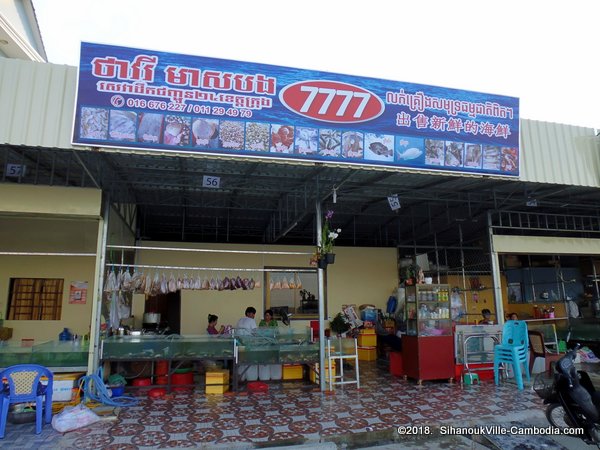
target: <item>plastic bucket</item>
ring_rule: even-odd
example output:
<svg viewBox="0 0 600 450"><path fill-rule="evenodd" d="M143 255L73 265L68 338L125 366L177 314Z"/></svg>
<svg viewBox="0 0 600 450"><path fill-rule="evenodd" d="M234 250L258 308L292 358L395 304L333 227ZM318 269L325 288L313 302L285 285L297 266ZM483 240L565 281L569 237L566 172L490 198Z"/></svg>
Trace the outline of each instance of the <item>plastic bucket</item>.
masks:
<svg viewBox="0 0 600 450"><path fill-rule="evenodd" d="M168 373L168 361L164 360L160 360L155 363L155 373L157 376L161 376L169 374Z"/></svg>
<svg viewBox="0 0 600 450"><path fill-rule="evenodd" d="M251 381L257 381L258 379L258 365L254 364L255 365L250 365L248 366L248 370L246 372L246 380Z"/></svg>
<svg viewBox="0 0 600 450"><path fill-rule="evenodd" d="M133 380L132 385L135 386L150 386L152 383L150 378L137 378Z"/></svg>
<svg viewBox="0 0 600 450"><path fill-rule="evenodd" d="M259 365L258 368L258 377L259 379L264 381L272 379L271 378L271 374L270 365Z"/></svg>
<svg viewBox="0 0 600 450"><path fill-rule="evenodd" d="M171 383L174 385L180 385L193 384L193 372L189 371L191 372L181 373L174 373L171 377Z"/></svg>
<svg viewBox="0 0 600 450"><path fill-rule="evenodd" d="M110 388L112 392L112 397L119 397L123 395L124 393L125 387L121 385L117 385L119 386L110 386Z"/></svg>
<svg viewBox="0 0 600 450"><path fill-rule="evenodd" d="M283 368L281 364L271 364L270 366L270 370L271 380L281 380L282 378L283 372Z"/></svg>

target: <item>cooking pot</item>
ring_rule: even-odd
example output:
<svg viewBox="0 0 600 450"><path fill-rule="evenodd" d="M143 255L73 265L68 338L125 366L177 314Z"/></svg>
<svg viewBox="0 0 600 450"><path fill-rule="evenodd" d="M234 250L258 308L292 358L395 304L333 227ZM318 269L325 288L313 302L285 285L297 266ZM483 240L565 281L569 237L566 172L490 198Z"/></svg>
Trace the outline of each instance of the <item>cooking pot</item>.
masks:
<svg viewBox="0 0 600 450"><path fill-rule="evenodd" d="M161 314L159 313L144 313L143 318L143 323L152 324L156 324L160 323Z"/></svg>

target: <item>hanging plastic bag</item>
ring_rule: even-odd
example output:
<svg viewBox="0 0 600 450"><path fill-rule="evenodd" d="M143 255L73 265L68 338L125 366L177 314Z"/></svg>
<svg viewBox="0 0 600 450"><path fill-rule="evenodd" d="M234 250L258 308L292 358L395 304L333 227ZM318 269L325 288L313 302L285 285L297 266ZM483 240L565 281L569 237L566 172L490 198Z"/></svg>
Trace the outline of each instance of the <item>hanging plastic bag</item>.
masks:
<svg viewBox="0 0 600 450"><path fill-rule="evenodd" d="M150 288L150 294L152 295L156 295L160 293L160 274L156 271L153 276Z"/></svg>
<svg viewBox="0 0 600 450"><path fill-rule="evenodd" d="M111 269L109 273L106 281L104 291L107 292L113 292L119 289L117 287L117 282L116 275L114 269Z"/></svg>
<svg viewBox="0 0 600 450"><path fill-rule="evenodd" d="M209 281L208 277L205 277L202 282L201 285L201 289L203 290L207 290L211 289L210 285L210 281Z"/></svg>
<svg viewBox="0 0 600 450"><path fill-rule="evenodd" d="M296 281L296 289L302 289L302 283L299 274L297 274L295 275Z"/></svg>
<svg viewBox="0 0 600 450"><path fill-rule="evenodd" d="M109 318L110 326L113 330L117 330L120 325L119 307L118 292L114 291L110 295L110 301Z"/></svg>
<svg viewBox="0 0 600 450"><path fill-rule="evenodd" d="M123 270L121 278L121 285L123 290L128 292L132 291L132 278L128 268L124 270Z"/></svg>
<svg viewBox="0 0 600 450"><path fill-rule="evenodd" d="M289 289L290 287L288 281L286 277L283 277L280 288L283 289Z"/></svg>
<svg viewBox="0 0 600 450"><path fill-rule="evenodd" d="M52 417L52 427L58 432L63 433L87 426L100 420L100 417L82 403L75 406L67 406L59 413Z"/></svg>
<svg viewBox="0 0 600 450"><path fill-rule="evenodd" d="M130 305L128 300L123 292L119 292L118 305L118 309L119 319L128 319L131 315L131 305Z"/></svg>
<svg viewBox="0 0 600 450"><path fill-rule="evenodd" d="M174 273L171 273L169 278L168 285L168 292L173 293L177 291L177 283L173 274Z"/></svg>
<svg viewBox="0 0 600 450"><path fill-rule="evenodd" d="M244 288L243 281L240 276L237 276L235 279L235 287L238 289L242 289Z"/></svg>
<svg viewBox="0 0 600 450"><path fill-rule="evenodd" d="M121 270L121 271L116 274L116 281L115 290L119 291L122 287L122 280L124 273L124 269Z"/></svg>
<svg viewBox="0 0 600 450"><path fill-rule="evenodd" d="M135 268L131 279L132 289L132 291L137 293L141 290L141 286L143 281L142 276L143 278L143 272L138 272Z"/></svg>
<svg viewBox="0 0 600 450"><path fill-rule="evenodd" d="M161 274L160 283L160 289L159 293L163 294L167 294L169 291L168 282L166 277L164 273Z"/></svg>
<svg viewBox="0 0 600 450"><path fill-rule="evenodd" d="M144 294L148 295L152 294L153 290L153 282L152 277L149 272L146 276L145 283Z"/></svg>

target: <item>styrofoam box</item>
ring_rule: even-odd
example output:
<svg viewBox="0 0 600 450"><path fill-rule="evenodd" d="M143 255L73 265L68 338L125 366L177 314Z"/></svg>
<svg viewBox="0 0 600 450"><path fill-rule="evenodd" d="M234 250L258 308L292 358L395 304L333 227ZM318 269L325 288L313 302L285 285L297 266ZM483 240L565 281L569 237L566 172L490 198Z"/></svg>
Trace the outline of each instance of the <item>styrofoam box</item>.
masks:
<svg viewBox="0 0 600 450"><path fill-rule="evenodd" d="M76 373L72 374L55 374L53 381L53 393L52 402L66 402L71 401L72 397L72 389L77 387L79 379L82 375L81 373Z"/></svg>

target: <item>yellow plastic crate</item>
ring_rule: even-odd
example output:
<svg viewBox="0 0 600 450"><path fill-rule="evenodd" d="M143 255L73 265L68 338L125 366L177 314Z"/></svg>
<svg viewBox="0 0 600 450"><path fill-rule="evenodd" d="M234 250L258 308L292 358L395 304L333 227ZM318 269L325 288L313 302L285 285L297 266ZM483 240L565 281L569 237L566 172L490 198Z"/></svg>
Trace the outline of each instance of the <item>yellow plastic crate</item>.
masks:
<svg viewBox="0 0 600 450"><path fill-rule="evenodd" d="M371 329L365 329L361 330L357 340L358 347L373 347L377 345L377 335L375 334L375 330Z"/></svg>
<svg viewBox="0 0 600 450"><path fill-rule="evenodd" d="M377 357L376 347L368 346L364 346L366 347L358 347L358 359L362 361L375 361Z"/></svg>
<svg viewBox="0 0 600 450"><path fill-rule="evenodd" d="M206 385L218 385L229 384L229 370L212 370L206 373L205 381Z"/></svg>
<svg viewBox="0 0 600 450"><path fill-rule="evenodd" d="M303 379L303 364L284 364L282 374L284 380L294 380Z"/></svg>
<svg viewBox="0 0 600 450"><path fill-rule="evenodd" d="M207 385L206 388L206 394L221 394L225 393L229 391L229 386L228 384L222 385L215 384L211 385Z"/></svg>

